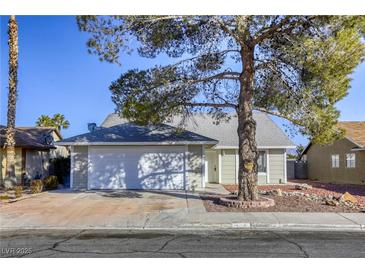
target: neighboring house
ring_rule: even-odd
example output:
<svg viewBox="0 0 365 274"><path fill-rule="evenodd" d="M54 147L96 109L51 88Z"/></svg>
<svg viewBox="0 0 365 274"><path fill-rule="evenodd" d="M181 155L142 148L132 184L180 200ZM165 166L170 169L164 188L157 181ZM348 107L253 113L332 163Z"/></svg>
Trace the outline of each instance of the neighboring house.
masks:
<svg viewBox="0 0 365 274"><path fill-rule="evenodd" d="M325 182L355 184L365 184L365 122L339 122L338 126L346 131L344 138L334 142L329 145L321 145L309 143L302 154L302 159L307 161L308 169L308 178Z"/></svg>
<svg viewBox="0 0 365 274"><path fill-rule="evenodd" d="M53 142L61 140L61 135L56 129L44 127L17 127L15 130L15 171L18 182L22 182L25 174L28 178L32 179L39 176L43 177L49 175L49 163L50 159L59 156L67 156L68 152L64 147L56 147ZM0 126L0 161L1 165L0 180L1 181L5 178L6 166L6 150L4 147L6 139L6 127L1 125Z"/></svg>
<svg viewBox="0 0 365 274"><path fill-rule="evenodd" d="M238 183L238 154L237 117L232 115L229 121L216 124L214 119L207 114L197 114L192 118L188 120L183 130L176 130L179 122L177 118L170 123L157 126L139 126L121 118L116 114L110 114L105 120L100 127L93 127L91 132L62 140L56 144L71 147L71 187L85 189L193 189L197 187L204 187L206 182L213 182L225 184ZM295 148L293 144L277 125L267 115L255 112L254 117L257 123L256 142L260 151L259 164L259 184L286 183L286 149Z"/></svg>

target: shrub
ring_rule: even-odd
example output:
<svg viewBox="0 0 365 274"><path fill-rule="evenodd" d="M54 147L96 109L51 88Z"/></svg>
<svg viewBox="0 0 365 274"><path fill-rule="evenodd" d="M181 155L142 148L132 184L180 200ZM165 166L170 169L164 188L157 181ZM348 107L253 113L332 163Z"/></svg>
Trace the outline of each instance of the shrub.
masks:
<svg viewBox="0 0 365 274"><path fill-rule="evenodd" d="M42 180L38 179L34 180L32 180L30 184L30 190L32 194L38 193L42 192L43 188L43 184Z"/></svg>
<svg viewBox="0 0 365 274"><path fill-rule="evenodd" d="M15 187L15 197L18 198L22 197L23 187L19 185Z"/></svg>
<svg viewBox="0 0 365 274"><path fill-rule="evenodd" d="M43 185L46 191L47 190L53 190L58 188L58 180L57 176L51 175L53 176L50 176L46 177L43 181Z"/></svg>
<svg viewBox="0 0 365 274"><path fill-rule="evenodd" d="M0 195L0 200L8 200L9 198L10 197L6 194L2 194L4 195Z"/></svg>

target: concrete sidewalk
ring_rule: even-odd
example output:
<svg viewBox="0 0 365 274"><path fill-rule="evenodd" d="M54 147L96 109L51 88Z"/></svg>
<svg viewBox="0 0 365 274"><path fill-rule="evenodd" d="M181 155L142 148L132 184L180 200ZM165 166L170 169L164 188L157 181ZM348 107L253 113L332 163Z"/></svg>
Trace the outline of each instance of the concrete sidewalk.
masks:
<svg viewBox="0 0 365 274"><path fill-rule="evenodd" d="M321 231L325 230L330 231L365 231L365 213L298 213L268 212L247 213L237 212L206 212L198 193L185 193L185 198L179 198L184 201L185 206L180 207L176 206L183 202L176 202L173 207L168 208L164 205L163 209L144 211L143 214L137 213L126 214L126 211L115 212L110 208L112 215L95 218L87 214L75 215L75 209L70 208L67 216L83 216L83 218L76 218L78 221L63 220L43 218L41 223L38 216L6 214L5 210L0 208L0 227L2 230L33 229L113 229L160 230L180 230L184 231L191 230L262 230ZM72 198L82 204L81 197ZM171 198L165 198L169 203L171 202ZM148 194L155 198L154 194ZM161 195L155 197L161 199ZM140 199L134 199L135 203ZM54 211L52 215L58 215Z"/></svg>
<svg viewBox="0 0 365 274"><path fill-rule="evenodd" d="M85 192L57 191L46 192L36 197L17 202L11 205L0 206L0 229L113 229L188 230L294 230L365 231L365 213L306 213L264 212L207 212L199 195L200 190L206 193L228 194L222 185L210 184L204 189L198 189L195 193L180 191L161 192L157 191L118 191L114 192L92 191Z"/></svg>

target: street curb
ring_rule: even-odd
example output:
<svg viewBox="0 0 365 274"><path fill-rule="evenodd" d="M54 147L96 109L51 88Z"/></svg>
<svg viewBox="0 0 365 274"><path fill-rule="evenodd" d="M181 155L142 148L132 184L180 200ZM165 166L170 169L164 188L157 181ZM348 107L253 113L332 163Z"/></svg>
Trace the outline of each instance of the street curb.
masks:
<svg viewBox="0 0 365 274"><path fill-rule="evenodd" d="M204 225L198 224L200 225L194 225L190 228L211 229L209 230L216 229L239 230L249 230L256 231L254 230L283 231L289 230L292 231L352 231L358 231L365 232L365 225L356 224L352 225L324 224L300 224L292 223L282 224L274 223L276 224L260 223L234 223L230 224L224 224ZM186 229L188 226L185 226Z"/></svg>
<svg viewBox="0 0 365 274"><path fill-rule="evenodd" d="M194 225L188 225L172 227L127 227L105 226L94 226L66 227L52 226L47 227L45 226L41 227L37 226L21 227L0 227L0 231L29 230L117 230L154 231L173 231L180 232L217 231L273 231L332 231L341 232L339 231L348 232L365 232L365 225L348 225L326 224L277 224L255 223L232 223L232 224Z"/></svg>
<svg viewBox="0 0 365 274"><path fill-rule="evenodd" d="M41 195L47 192L48 191L45 191L43 192L31 194L28 196L21 197L13 199L9 199L6 201L2 201L0 204L6 205L10 204L24 200L33 198Z"/></svg>

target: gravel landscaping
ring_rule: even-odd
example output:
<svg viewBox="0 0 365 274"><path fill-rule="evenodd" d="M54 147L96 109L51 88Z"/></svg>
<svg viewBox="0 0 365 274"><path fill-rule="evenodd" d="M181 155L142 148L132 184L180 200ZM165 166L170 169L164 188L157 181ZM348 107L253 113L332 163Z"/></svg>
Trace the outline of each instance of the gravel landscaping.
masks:
<svg viewBox="0 0 365 274"><path fill-rule="evenodd" d="M204 205L207 211L216 212L222 212L226 211L235 212L363 212L365 208L365 186L332 184L309 181L296 181L293 183L289 183L285 185L270 185L258 187L261 195L275 200L275 206L267 208L244 208L228 207L219 203L220 195L214 195L202 194L201 197L203 199ZM354 203L345 201L341 198L345 192L349 192L346 194L358 200ZM223 185L231 194L237 192L237 185Z"/></svg>
<svg viewBox="0 0 365 274"><path fill-rule="evenodd" d="M350 208L339 206L331 206L308 200L302 197L290 196L292 197L282 197L270 195L266 196L275 200L275 206L267 208L241 208L229 207L219 204L219 196L215 195L201 195L203 202L205 207L208 212L354 212L361 212L357 209Z"/></svg>
<svg viewBox="0 0 365 274"><path fill-rule="evenodd" d="M365 186L357 185L345 185L329 183L324 183L313 181L301 180L297 180L289 183L285 185L274 185L260 186L258 187L260 191L267 191L276 189L280 189L286 192L297 192L296 185L309 185L313 188L304 190L300 190L300 192L308 194L314 194L323 197L331 195L336 198L339 198L343 193L347 192L354 196L358 201L359 204L365 206ZM223 185L229 192L233 192L237 191L237 185Z"/></svg>

